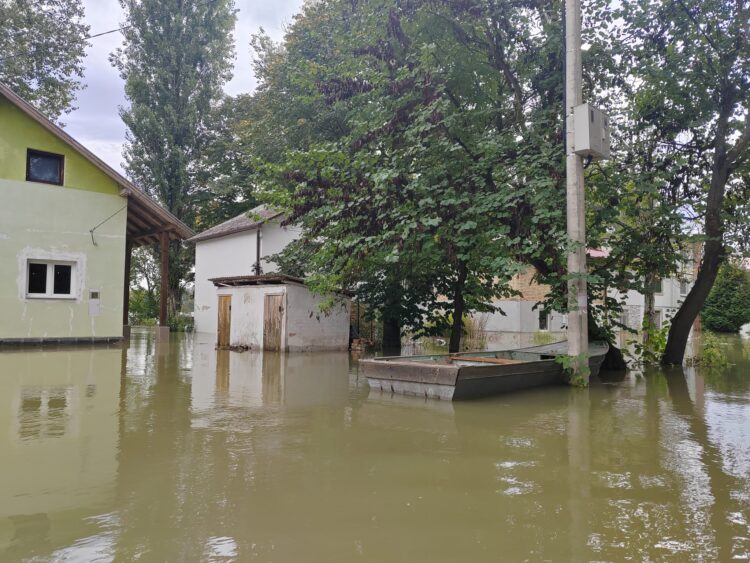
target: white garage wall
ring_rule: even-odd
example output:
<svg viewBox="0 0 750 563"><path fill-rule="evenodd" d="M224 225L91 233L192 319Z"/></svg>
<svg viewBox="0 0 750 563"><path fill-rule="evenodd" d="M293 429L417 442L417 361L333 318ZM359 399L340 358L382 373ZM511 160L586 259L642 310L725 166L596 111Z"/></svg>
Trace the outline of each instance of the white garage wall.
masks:
<svg viewBox="0 0 750 563"><path fill-rule="evenodd" d="M253 275L253 265L256 259L256 231L249 231L214 239L196 242L195 274L194 319L196 332L217 333L217 297L216 288L209 279L220 277L248 275Z"/></svg>
<svg viewBox="0 0 750 563"><path fill-rule="evenodd" d="M326 298L313 295L306 287L295 284L287 284L287 321L286 328L288 351L327 350L348 350L351 306L349 299L339 298L327 315L320 312L320 303Z"/></svg>

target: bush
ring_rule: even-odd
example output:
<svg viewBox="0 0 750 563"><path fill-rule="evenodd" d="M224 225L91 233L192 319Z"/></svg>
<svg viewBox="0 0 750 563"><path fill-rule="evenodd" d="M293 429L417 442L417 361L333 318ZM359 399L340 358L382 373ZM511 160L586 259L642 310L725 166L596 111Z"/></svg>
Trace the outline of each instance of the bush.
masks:
<svg viewBox="0 0 750 563"><path fill-rule="evenodd" d="M721 267L715 283L704 305L701 315L702 322L705 328L714 332L737 333L743 325L750 322L750 275L744 270L735 265L728 263Z"/></svg>
<svg viewBox="0 0 750 563"><path fill-rule="evenodd" d="M713 334L709 332L704 332L701 336L701 340L700 349L697 356L692 357L687 359L687 365L697 366L698 365L706 367L726 367L728 364L728 359L719 339Z"/></svg>

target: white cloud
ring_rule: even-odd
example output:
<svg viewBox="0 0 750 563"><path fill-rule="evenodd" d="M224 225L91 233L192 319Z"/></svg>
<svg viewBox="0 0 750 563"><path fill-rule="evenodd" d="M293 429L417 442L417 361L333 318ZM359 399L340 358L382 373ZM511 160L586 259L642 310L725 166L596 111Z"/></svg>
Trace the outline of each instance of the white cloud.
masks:
<svg viewBox="0 0 750 563"><path fill-rule="evenodd" d="M112 33L92 39L85 61L84 90L79 92L76 103L78 109L63 117L67 131L115 169L122 170L122 149L125 139L126 129L119 116L119 107L125 105L123 82L118 73L109 63L108 56L121 44L122 36L118 33ZM256 86L252 72L249 42L252 34L262 27L276 40L282 39L285 25L291 22L293 15L300 10L303 0L236 0L238 18L234 36L237 56L235 61L234 76L224 89L231 95L251 91ZM90 33L95 34L117 28L123 23L123 14L117 0L84 0L87 23L91 26Z"/></svg>

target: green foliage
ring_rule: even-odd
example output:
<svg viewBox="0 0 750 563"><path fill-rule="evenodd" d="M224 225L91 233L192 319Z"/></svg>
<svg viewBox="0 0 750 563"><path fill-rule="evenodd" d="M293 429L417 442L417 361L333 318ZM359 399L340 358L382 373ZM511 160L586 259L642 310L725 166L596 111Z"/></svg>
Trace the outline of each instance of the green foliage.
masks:
<svg viewBox="0 0 750 563"><path fill-rule="evenodd" d="M697 356L687 359L687 365L696 365L713 368L722 368L728 366L728 361L726 353L719 338L710 332L704 331L700 336L700 350Z"/></svg>
<svg viewBox="0 0 750 563"><path fill-rule="evenodd" d="M556 357L556 362L562 366L564 375L569 385L580 388L588 386L588 382L590 375L590 368L588 362L588 357L585 353L576 357L565 355L560 355Z"/></svg>
<svg viewBox="0 0 750 563"><path fill-rule="evenodd" d="M661 328L657 328L650 319L644 316L641 335L641 339L628 341L629 345L635 360L639 363L647 365L656 365L660 363L666 344L670 326L669 319L666 319Z"/></svg>
<svg viewBox="0 0 750 563"><path fill-rule="evenodd" d="M720 270L716 281L707 299L701 312L702 323L708 330L719 332L737 333L742 326L750 322L750 275L743 268L731 263L725 263Z"/></svg>
<svg viewBox="0 0 750 563"><path fill-rule="evenodd" d="M192 332L193 328L193 317L179 313L169 317L168 322L169 327L171 332Z"/></svg>
<svg viewBox="0 0 750 563"><path fill-rule="evenodd" d="M0 0L0 81L12 88L16 93L31 103L51 119L56 119L62 114L72 111L76 91L81 88L80 81L83 75L83 63L89 27L83 23L84 13L82 0Z"/></svg>
<svg viewBox="0 0 750 563"><path fill-rule="evenodd" d="M233 0L119 0L125 12L124 46L116 50L111 59L125 81L125 92L129 105L121 110L121 116L128 129L125 157L127 172L132 179L178 218L190 226L195 224L205 179L198 166L211 137L213 107L223 97L222 86L229 79L233 52L231 33L235 20ZM193 259L193 251L173 241L169 251L169 304L172 312L179 309L183 282L187 276Z"/></svg>
<svg viewBox="0 0 750 563"><path fill-rule="evenodd" d="M134 325L154 326L157 322L159 313L159 303L158 294L151 292L146 289L139 287L131 288L130 293L129 318L129 324Z"/></svg>
<svg viewBox="0 0 750 563"><path fill-rule="evenodd" d="M289 30L284 51L267 48L263 57L261 95L274 91L282 74L285 97L277 93L272 99L288 103L271 112L280 132L296 131L288 116L294 116L304 132L312 122L321 134L295 134L279 141L288 151L272 155L259 170L259 181L276 205L289 209L290 221L301 223L307 240L320 245L306 263L311 282L322 287L348 287L386 318L397 318L403 327L419 334L452 324L454 337L464 312L492 310L493 299L509 295L508 279L522 267L517 255L535 251L530 241L544 228L544 238L565 244L560 201L544 192L551 186L561 187L559 169L562 159L559 114L524 105L519 76L539 81L529 97L543 106L546 99L560 101L547 90L560 91L559 80L544 84L546 69L530 66L519 43L511 42L506 53L497 50L522 10L481 5L481 18L468 7L419 2L406 7L387 1L358 5L332 1L310 4ZM540 62L559 50L559 37L535 37L529 26L522 29ZM540 25L560 17L551 5L532 18ZM502 70L511 61L518 61L518 68ZM537 118L532 128L526 121Z"/></svg>
<svg viewBox="0 0 750 563"><path fill-rule="evenodd" d="M618 58L627 69L634 132L647 145L654 158L645 158L646 170L664 177L659 183L663 201L677 206L682 214L702 223L703 257L696 284L673 319L663 360L668 363L681 363L691 326L709 292L726 251L733 225L747 217L747 161L750 148L750 94L746 70L750 64L750 35L747 28L748 14L746 5L728 0L681 0L677 2L638 0L632 2L613 4L611 24L595 27L602 45L619 45Z"/></svg>

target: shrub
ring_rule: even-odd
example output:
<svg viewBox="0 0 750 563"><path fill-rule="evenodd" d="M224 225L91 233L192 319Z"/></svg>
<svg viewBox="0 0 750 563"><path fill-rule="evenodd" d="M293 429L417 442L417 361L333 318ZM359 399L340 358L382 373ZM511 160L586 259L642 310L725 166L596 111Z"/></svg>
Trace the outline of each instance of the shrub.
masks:
<svg viewBox="0 0 750 563"><path fill-rule="evenodd" d="M701 340L700 349L697 356L692 357L687 360L687 365L697 365L709 367L725 367L729 364L726 354L721 345L720 341L715 335L710 332L705 331L701 336Z"/></svg>
<svg viewBox="0 0 750 563"><path fill-rule="evenodd" d="M712 331L719 332L734 333L738 332L742 326L750 321L750 275L743 269L728 262L721 267L715 283L704 305L701 315L702 322L705 328Z"/></svg>

